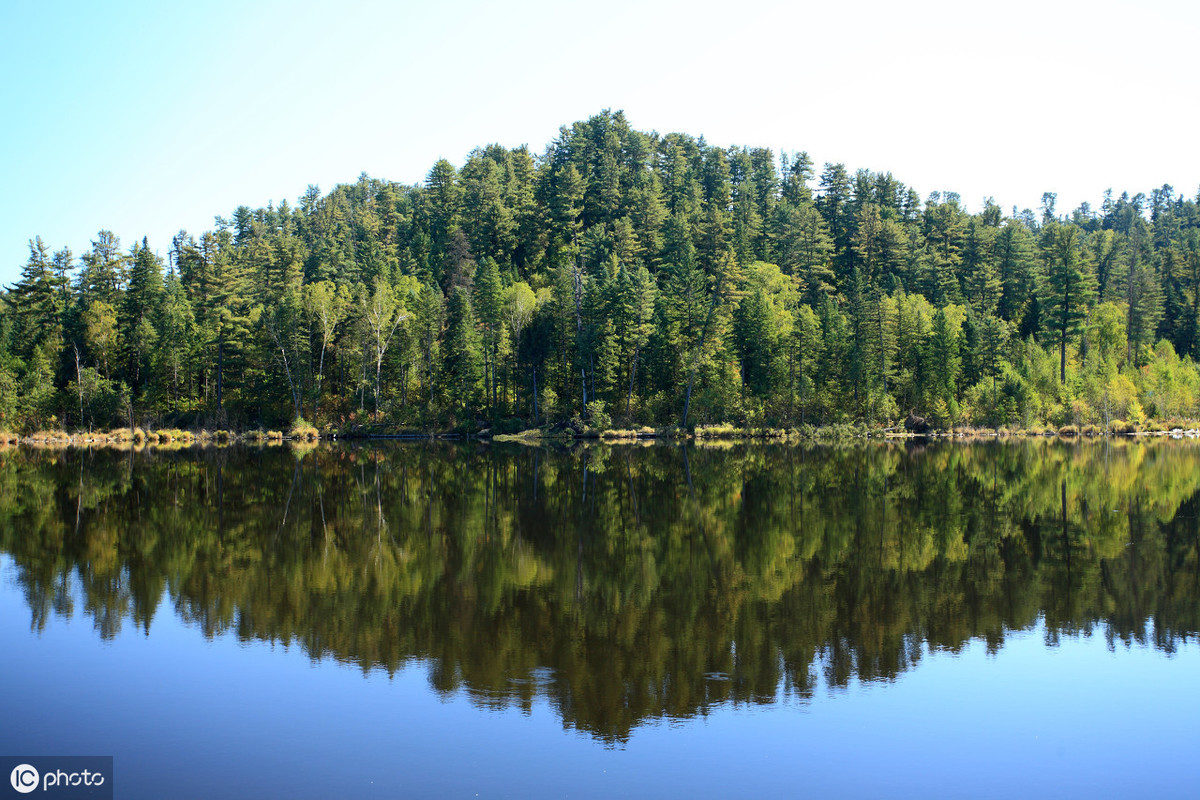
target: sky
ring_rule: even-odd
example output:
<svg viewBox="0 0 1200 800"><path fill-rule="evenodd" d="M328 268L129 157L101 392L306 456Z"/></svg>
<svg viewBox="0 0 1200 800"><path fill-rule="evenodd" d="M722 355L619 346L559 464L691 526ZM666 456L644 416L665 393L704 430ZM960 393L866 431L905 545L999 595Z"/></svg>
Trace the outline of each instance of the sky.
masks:
<svg viewBox="0 0 1200 800"><path fill-rule="evenodd" d="M163 256L180 228L198 234L238 206L296 201L311 183L326 191L361 174L406 183L420 183L439 157L460 165L473 148L495 142L542 152L561 127L606 109L622 110L636 129L703 135L710 144L807 151L814 161L889 172L921 193L956 191L973 211L990 195L1004 208L1038 208L1043 192L1057 192L1059 212L1102 201L1104 190L1147 192L1166 183L1190 198L1200 189L1200 93L1195 82L1200 3L1162 0L1015 0L1000 4L952 0L690 3L634 2L351 2L81 2L0 0L0 284L15 283L36 235L53 251L69 246L77 258L103 228L114 231L126 248L143 237Z"/></svg>

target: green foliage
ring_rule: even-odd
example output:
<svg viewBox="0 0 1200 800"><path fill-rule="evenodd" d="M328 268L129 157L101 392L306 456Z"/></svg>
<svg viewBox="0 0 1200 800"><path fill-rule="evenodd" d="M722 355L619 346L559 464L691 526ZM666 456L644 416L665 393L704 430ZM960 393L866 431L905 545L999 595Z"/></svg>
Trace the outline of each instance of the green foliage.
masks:
<svg viewBox="0 0 1200 800"><path fill-rule="evenodd" d="M606 410L606 403L602 400L590 401L587 407L588 420L590 427L601 430L611 427L612 423L612 419Z"/></svg>
<svg viewBox="0 0 1200 800"><path fill-rule="evenodd" d="M377 427L440 429L470 419L514 419L531 428L548 417L586 419L595 400L627 427L698 422L772 425L888 423L912 409L943 424L1098 424L1112 418L1115 396L1124 418L1200 415L1200 205L1171 193L1108 197L1099 216L1086 208L1061 218L1048 194L1041 210L1006 217L994 202L971 214L952 191L921 196L892 176L827 163L818 176L807 154L786 155L781 164L764 148L716 147L697 137L636 132L621 113L607 111L564 128L543 154L491 145L471 151L460 169L445 159L433 165L422 185L406 186L365 176L325 193L311 186L294 206L240 207L209 232L173 236L165 260L143 239L125 252L112 232L102 230L79 261L34 239L18 283L0 293L0 417L25 428L110 417L104 397L127 397L114 417L148 425L281 426L302 414L322 426L349 426L369 414Z"/></svg>
<svg viewBox="0 0 1200 800"><path fill-rule="evenodd" d="M467 412L476 407L482 387L483 371L483 356L481 338L478 331L470 296L465 289L459 288L450 298L447 313L445 348L443 359L444 370L449 396L454 398L452 402L459 412Z"/></svg>

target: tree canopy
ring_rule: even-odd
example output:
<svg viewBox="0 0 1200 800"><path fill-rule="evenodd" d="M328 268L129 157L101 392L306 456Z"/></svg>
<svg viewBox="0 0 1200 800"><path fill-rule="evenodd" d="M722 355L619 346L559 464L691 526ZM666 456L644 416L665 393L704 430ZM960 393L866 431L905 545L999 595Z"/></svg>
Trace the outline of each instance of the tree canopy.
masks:
<svg viewBox="0 0 1200 800"><path fill-rule="evenodd" d="M493 144L471 151L460 168L440 159L417 186L366 177L324 193L311 186L294 206L239 207L206 232L179 231L162 257L144 239L125 249L112 231L101 231L81 257L33 239L19 280L0 294L0 428L101 428L136 421L179 426L280 424L298 416L334 428L361 423L430 429L480 424L520 427L575 418L637 424L894 422L914 408L940 425L1022 426L1200 416L1200 203L1165 185L1148 194L1106 193L1102 203L1060 214L1049 192L1040 209L1005 212L989 200L971 214L953 192L921 194L892 176L753 147L719 147L687 134L636 131L619 111L564 126L542 154Z"/></svg>

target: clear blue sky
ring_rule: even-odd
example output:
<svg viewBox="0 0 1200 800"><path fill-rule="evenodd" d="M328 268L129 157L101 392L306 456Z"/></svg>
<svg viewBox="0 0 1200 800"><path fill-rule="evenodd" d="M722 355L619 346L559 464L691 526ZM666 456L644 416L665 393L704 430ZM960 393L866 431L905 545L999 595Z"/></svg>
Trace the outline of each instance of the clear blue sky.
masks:
<svg viewBox="0 0 1200 800"><path fill-rule="evenodd" d="M408 183L420 181L439 156L458 164L473 147L493 142L542 150L561 126L606 108L623 109L635 128L703 135L711 142L808 151L814 160L889 171L921 192L957 190L972 209L990 194L1004 207L1036 207L1044 190L1058 192L1060 210L1100 201L1105 188L1143 192L1166 183L1192 197L1200 186L1195 46L1200 39L1200 6L1191 2L1015 0L1004 4L970 4L952 0L780 3L540 2L205 2L75 2L0 0L0 186L0 283L15 282L33 236L81 254L102 227L114 230L126 247L144 235L161 254L180 227L198 233L238 206L297 199L311 182L325 190L362 173Z"/></svg>

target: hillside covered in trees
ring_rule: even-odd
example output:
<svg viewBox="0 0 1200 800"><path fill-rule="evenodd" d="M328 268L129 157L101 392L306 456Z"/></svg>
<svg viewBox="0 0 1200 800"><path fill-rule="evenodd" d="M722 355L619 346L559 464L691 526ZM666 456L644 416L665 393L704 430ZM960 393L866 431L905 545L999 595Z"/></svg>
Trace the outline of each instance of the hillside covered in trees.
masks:
<svg viewBox="0 0 1200 800"><path fill-rule="evenodd" d="M543 154L491 145L471 151L461 169L438 160L422 185L409 186L366 177L323 194L312 186L294 206L240 207L208 232L179 232L162 259L144 239L127 249L107 230L80 256L33 239L20 280L0 294L0 428L102 428L131 422L188 426L278 425L299 417L336 429L361 423L434 429L492 424L511 429L574 418L598 425L733 423L777 426L854 421L889 424L914 408L940 425L1051 425L1200 417L1200 204L1165 185L1147 195L1106 194L1100 206L1064 212L1047 193L1039 210L1006 213L991 200L971 215L953 192L921 194L890 175L826 164L819 171L806 154L714 145L688 135L637 132L619 113L606 112L563 129Z"/></svg>

